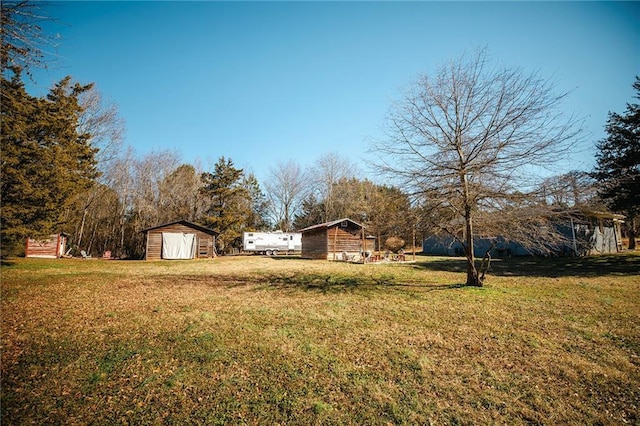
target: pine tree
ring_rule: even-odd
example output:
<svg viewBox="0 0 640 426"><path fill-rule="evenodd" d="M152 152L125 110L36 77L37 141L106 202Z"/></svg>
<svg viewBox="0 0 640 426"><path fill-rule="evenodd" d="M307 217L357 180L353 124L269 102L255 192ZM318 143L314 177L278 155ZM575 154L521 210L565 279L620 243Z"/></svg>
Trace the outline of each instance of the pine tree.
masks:
<svg viewBox="0 0 640 426"><path fill-rule="evenodd" d="M246 188L249 195L247 202L249 211L247 221L245 224L246 231L253 231L267 229L269 226L267 219L267 212L268 202L265 195L260 187L259 183L254 174L249 174L243 181L242 185Z"/></svg>
<svg viewBox="0 0 640 426"><path fill-rule="evenodd" d="M640 104L628 104L624 116L610 111L606 127L607 137L598 142L597 146L598 150L596 157L597 163L593 176L600 184L598 192L600 197L604 199L612 210L626 215L629 234L629 249L635 249L635 228L637 219L640 212ZM633 87L637 92L636 98L640 99L640 78L636 77Z"/></svg>
<svg viewBox="0 0 640 426"><path fill-rule="evenodd" d="M249 192L246 187L242 185L243 175L243 170L235 167L232 160L221 157L214 167L213 173L202 173L203 193L209 197L210 202L207 216L204 220L206 225L220 233L216 241L223 252L227 246L237 245L241 238L243 226L246 222L248 213L246 200L249 199Z"/></svg>
<svg viewBox="0 0 640 426"><path fill-rule="evenodd" d="M72 85L70 76L64 79L53 87L46 98L38 98L28 95L20 78L20 73L16 72L11 80L2 79L2 133L0 137L2 183L1 188L2 216L1 221L3 253L9 252L27 236L40 237L59 231L64 223L63 213L75 195L87 189L97 177L95 151L88 142L90 135L77 133L78 120L82 110L78 103L78 96L92 86Z"/></svg>

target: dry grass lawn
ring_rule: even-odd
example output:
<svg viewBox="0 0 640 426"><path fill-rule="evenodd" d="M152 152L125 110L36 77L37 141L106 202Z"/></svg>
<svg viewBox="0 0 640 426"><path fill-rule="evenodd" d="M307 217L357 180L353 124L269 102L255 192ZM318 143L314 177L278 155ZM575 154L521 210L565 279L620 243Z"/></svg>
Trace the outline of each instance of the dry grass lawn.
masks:
<svg viewBox="0 0 640 426"><path fill-rule="evenodd" d="M464 288L464 264L460 259L421 257L413 264L360 265L303 260L298 258L228 257L205 261L144 262L134 261L14 259L4 262L1 271L2 360L1 424L504 424L640 424L640 258L638 254L577 259L510 259L497 262L485 288Z"/></svg>

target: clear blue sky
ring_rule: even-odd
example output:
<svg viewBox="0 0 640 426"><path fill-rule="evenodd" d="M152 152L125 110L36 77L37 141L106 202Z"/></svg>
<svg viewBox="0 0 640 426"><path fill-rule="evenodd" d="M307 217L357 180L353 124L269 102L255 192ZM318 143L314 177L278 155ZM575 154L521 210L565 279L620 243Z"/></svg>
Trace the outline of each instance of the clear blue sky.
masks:
<svg viewBox="0 0 640 426"><path fill-rule="evenodd" d="M487 47L492 56L509 65L522 66L527 72L536 70L557 82L559 90L573 90L565 108L585 116L589 140L568 169L590 169L594 162L593 142L602 138L608 111L623 112L627 102L634 102L631 84L640 72L640 2L181 2L51 2L46 9L61 23L54 28L61 36L59 67L37 75L39 85L45 88L68 74L81 83L95 82L103 96L117 103L127 126L125 143L142 155L152 150L179 150L184 162L212 164L222 155L256 174L259 180L265 179L269 168L279 161L296 160L303 166L330 152L340 152L356 161L368 150L367 138L379 137L386 112L403 87L419 74L432 72L437 65L476 47Z"/></svg>

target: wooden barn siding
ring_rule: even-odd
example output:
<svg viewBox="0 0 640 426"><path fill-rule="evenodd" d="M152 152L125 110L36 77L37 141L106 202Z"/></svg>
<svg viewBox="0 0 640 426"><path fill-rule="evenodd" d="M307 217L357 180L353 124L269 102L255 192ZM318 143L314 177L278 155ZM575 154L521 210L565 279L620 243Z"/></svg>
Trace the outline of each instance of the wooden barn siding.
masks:
<svg viewBox="0 0 640 426"><path fill-rule="evenodd" d="M334 260L334 252L336 253L335 260L342 260L342 253L345 252L349 255L355 255L361 253L362 243L362 236L360 228L341 228L337 226L327 230L328 242L329 251L327 255L327 260Z"/></svg>
<svg viewBox="0 0 640 426"><path fill-rule="evenodd" d="M335 251L335 260L341 260L341 253L346 252L350 255L360 254L362 244L362 238L361 229L356 227L342 228L338 225L333 227L310 231L303 233L302 242L302 258L334 260L334 249Z"/></svg>
<svg viewBox="0 0 640 426"><path fill-rule="evenodd" d="M206 258L213 257L214 236L187 226L180 224L174 224L168 226L147 231L146 260L158 260L162 259L162 232L175 233L191 233L196 234L197 244L196 258Z"/></svg>
<svg viewBox="0 0 640 426"><path fill-rule="evenodd" d="M45 241L40 241L29 238L27 238L26 244L25 257L31 257L56 258L64 254L59 251L63 250L64 244L63 237L59 235L52 235L51 238Z"/></svg>
<svg viewBox="0 0 640 426"><path fill-rule="evenodd" d="M326 259L328 250L327 245L326 229L321 229L303 233L302 240L302 257L312 259Z"/></svg>

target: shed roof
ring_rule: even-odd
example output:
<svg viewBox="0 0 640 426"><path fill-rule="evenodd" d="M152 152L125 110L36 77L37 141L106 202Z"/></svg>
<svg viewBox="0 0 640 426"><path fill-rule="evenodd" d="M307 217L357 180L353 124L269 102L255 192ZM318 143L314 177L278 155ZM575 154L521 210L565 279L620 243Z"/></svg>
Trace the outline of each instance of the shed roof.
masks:
<svg viewBox="0 0 640 426"><path fill-rule="evenodd" d="M621 221L625 221L623 220L627 218L624 215L601 211L585 210L584 209L580 212L584 215L588 217L592 217L602 219L611 219Z"/></svg>
<svg viewBox="0 0 640 426"><path fill-rule="evenodd" d="M155 230L161 228L173 225L180 224L208 234L216 236L219 235L219 232L213 230L193 223L185 220L177 221L160 225L142 230L141 232L147 233L149 231Z"/></svg>
<svg viewBox="0 0 640 426"><path fill-rule="evenodd" d="M318 229L323 229L330 228L345 221L350 222L355 225L361 228L365 228L364 227L363 225L348 218L343 218L341 219L332 221L319 224L308 227L301 230L300 232L303 232Z"/></svg>

